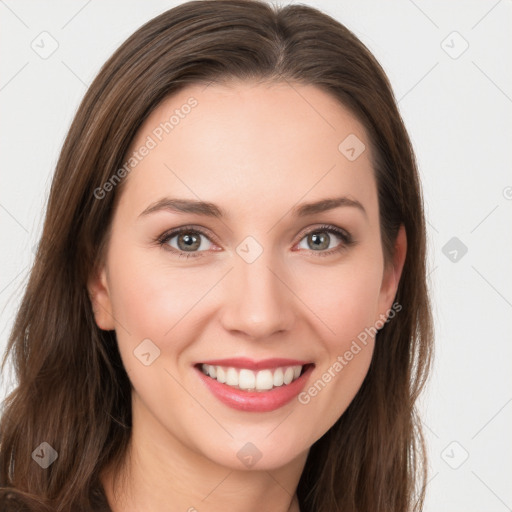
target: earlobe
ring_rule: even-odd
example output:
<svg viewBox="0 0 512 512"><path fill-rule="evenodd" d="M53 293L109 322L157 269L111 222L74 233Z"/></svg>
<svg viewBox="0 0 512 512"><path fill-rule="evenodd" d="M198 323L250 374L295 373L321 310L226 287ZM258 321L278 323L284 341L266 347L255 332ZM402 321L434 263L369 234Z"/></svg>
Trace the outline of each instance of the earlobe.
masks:
<svg viewBox="0 0 512 512"><path fill-rule="evenodd" d="M115 326L112 311L112 306L110 298L110 294L107 279L106 270L104 267L101 269L96 271L90 278L87 286L94 316L96 323L101 330L114 330Z"/></svg>
<svg viewBox="0 0 512 512"><path fill-rule="evenodd" d="M402 224L399 229L395 242L392 260L387 265L384 272L379 301L379 314L387 316L397 292L405 261L407 250L407 239L404 225Z"/></svg>

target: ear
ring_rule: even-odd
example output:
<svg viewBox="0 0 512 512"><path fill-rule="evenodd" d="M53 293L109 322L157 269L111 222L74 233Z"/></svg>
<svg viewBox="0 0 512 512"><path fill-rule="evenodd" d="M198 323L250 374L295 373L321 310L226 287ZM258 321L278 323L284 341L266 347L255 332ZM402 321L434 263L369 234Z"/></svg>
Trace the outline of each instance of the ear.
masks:
<svg viewBox="0 0 512 512"><path fill-rule="evenodd" d="M109 288L106 269L107 268L103 267L94 271L89 280L87 286L96 323L101 330L114 330L115 327Z"/></svg>
<svg viewBox="0 0 512 512"><path fill-rule="evenodd" d="M396 295L406 257L407 249L407 239L404 225L402 224L399 229L395 242L392 260L387 263L384 270L379 299L379 309L378 313L387 317L388 313L391 308Z"/></svg>

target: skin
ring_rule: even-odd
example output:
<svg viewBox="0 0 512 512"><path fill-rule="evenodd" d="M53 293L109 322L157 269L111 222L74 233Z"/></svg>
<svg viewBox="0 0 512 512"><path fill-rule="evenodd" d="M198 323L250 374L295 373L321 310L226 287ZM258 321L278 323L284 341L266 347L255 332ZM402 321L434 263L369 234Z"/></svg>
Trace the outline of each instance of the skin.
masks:
<svg viewBox="0 0 512 512"><path fill-rule="evenodd" d="M190 86L164 101L143 124L132 144L132 150L141 147L154 129L192 96L199 104L130 172L115 213L105 259L90 279L89 288L98 327L109 330L115 329L122 359L132 383L133 431L124 474L126 485L113 483L113 473L107 470L101 476L113 512L175 510L220 511L257 512L263 502L268 512L299 511L295 493L310 447L335 423L351 402L366 377L375 341L370 337L366 346L306 405L295 399L278 410L262 413L237 411L223 404L203 385L192 365L203 360L243 356L258 360L276 356L311 361L316 365L305 390L343 355L360 333L388 313L393 303L406 254L405 231L400 229L393 258L386 265L382 254L377 193L368 138L360 122L332 97L314 86L232 82L224 84ZM207 232L208 237L201 236L200 257L182 258L154 241L167 230L190 224ZM228 212L224 219L163 210L139 217L148 206L164 196L210 201ZM291 211L299 204L343 195L360 202L366 212L348 205L299 219ZM318 250L307 235L324 224L337 226L351 233L354 243L347 246L337 235L322 231L330 245ZM160 355L149 367L142 364L132 352L147 337L160 349ZM352 163L337 148L349 134L355 134L367 149ZM257 240L264 252L250 264L235 251L248 235ZM254 467L246 468L236 454L249 441L263 454ZM166 244L178 251L178 235ZM337 246L343 250L321 256Z"/></svg>

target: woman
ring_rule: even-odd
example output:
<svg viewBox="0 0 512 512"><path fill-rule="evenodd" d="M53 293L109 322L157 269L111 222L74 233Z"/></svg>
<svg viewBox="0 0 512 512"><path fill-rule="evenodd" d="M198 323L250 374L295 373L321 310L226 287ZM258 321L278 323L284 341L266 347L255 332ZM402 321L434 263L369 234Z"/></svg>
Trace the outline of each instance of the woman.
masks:
<svg viewBox="0 0 512 512"><path fill-rule="evenodd" d="M230 510L303 511L420 511L426 486L425 450L414 404L427 378L432 352L432 327L425 273L425 227L420 187L413 151L384 72L365 46L339 22L305 5L276 8L255 0L192 1L163 13L140 28L110 57L89 89L75 117L57 165L37 257L12 332L4 361L12 355L19 385L5 400L0 433L0 480L2 509L43 511Z"/></svg>

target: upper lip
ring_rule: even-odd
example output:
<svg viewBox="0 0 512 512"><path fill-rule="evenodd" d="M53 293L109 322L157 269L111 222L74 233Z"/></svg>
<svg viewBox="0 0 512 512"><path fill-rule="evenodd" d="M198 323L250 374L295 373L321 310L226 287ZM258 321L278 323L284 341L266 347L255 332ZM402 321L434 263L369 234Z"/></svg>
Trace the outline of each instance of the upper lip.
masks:
<svg viewBox="0 0 512 512"><path fill-rule="evenodd" d="M215 366L232 367L252 370L271 369L280 367L304 365L311 364L311 361L304 361L292 359L280 358L273 358L256 361L248 358L229 358L227 359L221 359L202 361L197 364L205 364Z"/></svg>

